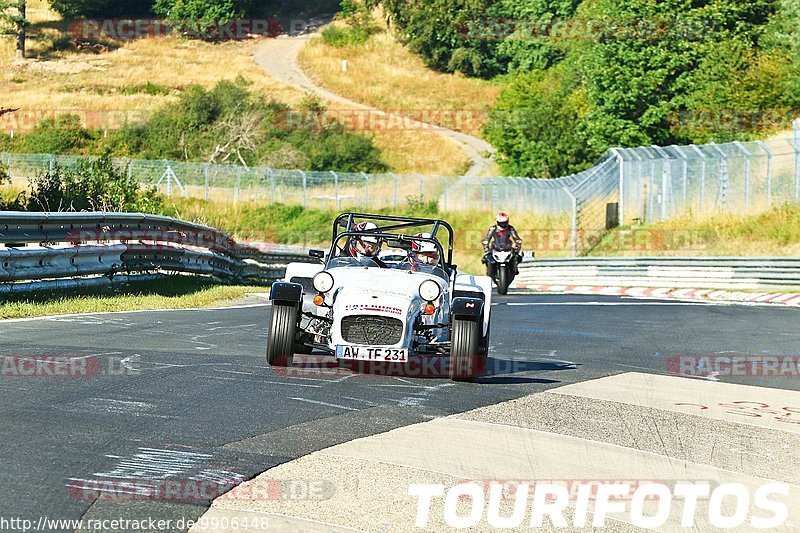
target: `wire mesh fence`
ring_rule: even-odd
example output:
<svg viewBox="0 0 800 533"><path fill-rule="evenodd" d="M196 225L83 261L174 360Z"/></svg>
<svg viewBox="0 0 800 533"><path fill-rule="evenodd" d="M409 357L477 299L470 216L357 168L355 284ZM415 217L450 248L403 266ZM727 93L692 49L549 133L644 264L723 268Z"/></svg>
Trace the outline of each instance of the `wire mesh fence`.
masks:
<svg viewBox="0 0 800 533"><path fill-rule="evenodd" d="M167 195L182 195L221 201L295 204L310 208L366 210L406 205L410 202L435 202L444 211L485 209L535 213L543 215L571 215L571 247L573 256L585 253L597 244L608 230L616 225L651 223L677 216L699 219L721 213L756 213L775 205L800 201L800 122L798 118L793 137L751 142L661 147L613 148L593 167L580 173L551 180L507 177L479 178L307 171L170 161L116 159L112 162L130 177ZM75 168L78 156L1 153L0 161L6 164L12 178L28 178L51 171L57 166Z"/></svg>

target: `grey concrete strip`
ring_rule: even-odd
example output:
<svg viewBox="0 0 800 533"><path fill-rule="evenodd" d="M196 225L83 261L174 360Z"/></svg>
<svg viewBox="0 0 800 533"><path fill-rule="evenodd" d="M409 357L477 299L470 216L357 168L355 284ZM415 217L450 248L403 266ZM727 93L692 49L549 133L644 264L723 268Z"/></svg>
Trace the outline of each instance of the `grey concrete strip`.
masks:
<svg viewBox="0 0 800 533"><path fill-rule="evenodd" d="M406 427L333 447L272 469L248 484L241 485L213 504L210 517L220 509L250 511L255 510L370 531L408 531L415 526L417 500L408 495L409 484L436 483L449 487L468 480L539 480L587 481L653 480L668 483L690 480L709 482L713 486L723 483L741 483L752 491L765 483L764 479L732 472L629 448L529 429L461 419L452 417ZM276 498L253 498L255 486L284 481L317 479L338 489L329 499L294 501ZM428 529L437 531L445 530L442 499L433 501ZM671 531L680 525L680 510L675 507L662 530ZM699 529L708 529L704 502L700 502L697 517ZM800 487L792 485L788 503L800 501ZM797 516L791 516L784 530L788 531L800 526ZM628 517L624 513L610 515L617 520L628 523ZM489 525L483 520L483 530Z"/></svg>
<svg viewBox="0 0 800 533"><path fill-rule="evenodd" d="M345 440L341 436L342 428L346 428L347 440L365 437L380 431L388 431L402 426L426 421L435 416L442 416L440 412L426 408L425 413L400 410L393 406L378 406L357 412L347 412L340 415L313 420L225 445L225 449L254 453L261 453L265 450L270 450L271 455L294 457L314 452ZM340 436L337 441L335 436Z"/></svg>
<svg viewBox="0 0 800 533"><path fill-rule="evenodd" d="M787 483L800 484L800 458L793 452L800 449L800 435L781 431L648 407L570 395L546 392L475 410L456 417L467 420L484 421L579 437L658 454L676 459L710 466L755 477L763 477Z"/></svg>
<svg viewBox="0 0 800 533"><path fill-rule="evenodd" d="M669 376L638 373L626 373L605 378L578 383L555 389L553 393L604 400L638 406L648 407L763 428L795 433L800 433L800 392ZM742 372L749 372L753 363L742 363ZM680 366L680 355L674 362Z"/></svg>

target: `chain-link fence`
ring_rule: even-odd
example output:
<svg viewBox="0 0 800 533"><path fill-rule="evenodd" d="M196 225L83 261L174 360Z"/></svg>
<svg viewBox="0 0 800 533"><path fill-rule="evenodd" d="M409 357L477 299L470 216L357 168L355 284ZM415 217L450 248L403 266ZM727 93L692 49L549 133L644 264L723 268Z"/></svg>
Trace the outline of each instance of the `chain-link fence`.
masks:
<svg viewBox="0 0 800 533"><path fill-rule="evenodd" d="M620 217L623 222L652 222L679 216L700 218L719 213L755 213L773 205L800 200L800 171L798 142L796 138L718 144L620 149L614 150L619 160Z"/></svg>
<svg viewBox="0 0 800 533"><path fill-rule="evenodd" d="M681 215L699 219L720 213L756 213L774 205L800 200L800 123L797 119L793 138L719 144L611 149L594 167L574 175L551 180L506 177L486 178L404 176L392 174L321 172L167 161L115 159L115 165L143 184L156 187L164 194L200 197L215 200L294 204L317 208L366 210L404 205L410 202L437 202L442 210L485 209L553 215L572 214L571 247L573 256L585 253L599 242L607 230L613 226L654 222ZM0 160L6 164L13 178L27 178L52 170L55 166L74 167L79 157L1 153Z"/></svg>

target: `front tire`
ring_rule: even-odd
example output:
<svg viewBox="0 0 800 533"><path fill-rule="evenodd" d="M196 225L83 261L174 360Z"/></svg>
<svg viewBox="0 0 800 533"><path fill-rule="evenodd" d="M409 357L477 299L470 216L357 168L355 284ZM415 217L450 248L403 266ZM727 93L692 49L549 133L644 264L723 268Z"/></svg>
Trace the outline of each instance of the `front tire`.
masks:
<svg viewBox="0 0 800 533"><path fill-rule="evenodd" d="M479 343L480 339L479 322L468 320L455 319L452 324L449 375L451 380L471 382L477 377L480 369Z"/></svg>
<svg viewBox="0 0 800 533"><path fill-rule="evenodd" d="M498 287L498 293L501 295L506 295L508 291L508 288L511 282L509 269L507 264L504 266L500 267L497 285Z"/></svg>
<svg viewBox="0 0 800 533"><path fill-rule="evenodd" d="M267 342L266 355L267 363L271 366L284 367L292 365L294 353L298 311L296 306L273 303L271 318Z"/></svg>

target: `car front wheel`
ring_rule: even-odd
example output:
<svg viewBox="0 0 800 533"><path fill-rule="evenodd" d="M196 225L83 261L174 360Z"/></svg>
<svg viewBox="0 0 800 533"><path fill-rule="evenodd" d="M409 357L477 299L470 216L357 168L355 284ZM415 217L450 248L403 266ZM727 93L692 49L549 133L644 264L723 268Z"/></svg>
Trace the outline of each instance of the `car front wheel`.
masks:
<svg viewBox="0 0 800 533"><path fill-rule="evenodd" d="M481 367L481 357L479 353L480 330L479 332L480 322L469 320L455 319L452 326L450 364L449 371L450 379L457 381L463 381L472 382L477 376Z"/></svg>
<svg viewBox="0 0 800 533"><path fill-rule="evenodd" d="M270 366L291 366L293 361L298 311L296 306L273 303L272 307L272 311L267 343L266 356L267 361Z"/></svg>

